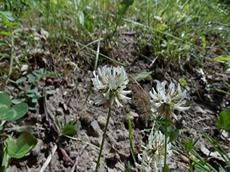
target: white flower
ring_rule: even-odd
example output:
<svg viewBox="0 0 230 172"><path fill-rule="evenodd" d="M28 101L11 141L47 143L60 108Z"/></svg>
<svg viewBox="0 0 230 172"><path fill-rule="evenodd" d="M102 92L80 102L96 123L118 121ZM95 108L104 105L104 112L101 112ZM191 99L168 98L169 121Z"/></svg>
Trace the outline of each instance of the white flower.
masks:
<svg viewBox="0 0 230 172"><path fill-rule="evenodd" d="M138 157L141 162L141 167L142 171L156 172L161 171L161 170L164 165L164 161L165 147L164 143L165 139L165 137L158 129L153 135L153 130L152 130L149 137L147 146L145 147L144 148L143 153L140 155ZM167 146L167 163L168 163L172 155L171 144L172 143L168 143Z"/></svg>
<svg viewBox="0 0 230 172"><path fill-rule="evenodd" d="M186 91L182 91L180 85L180 84L175 85L173 82L170 83L167 89L166 88L167 81L160 82L157 80L156 79L157 86L156 84L156 89L152 88L152 91L150 91L151 100L153 107L153 111L165 116L168 117L171 115L176 115L172 112L175 110L182 111L189 109L190 108L185 105L186 103L186 97L187 99Z"/></svg>
<svg viewBox="0 0 230 172"><path fill-rule="evenodd" d="M123 101L125 104L130 98L126 96L132 92L128 90L125 90L129 81L125 70L124 67L109 67L105 66L101 68L98 68L97 72L95 71L93 72L94 78L92 78L93 86L94 84L94 89L98 91L101 91L106 99L108 100L112 97L109 96L113 95L114 100L117 105L121 107L122 107L122 105L120 101Z"/></svg>

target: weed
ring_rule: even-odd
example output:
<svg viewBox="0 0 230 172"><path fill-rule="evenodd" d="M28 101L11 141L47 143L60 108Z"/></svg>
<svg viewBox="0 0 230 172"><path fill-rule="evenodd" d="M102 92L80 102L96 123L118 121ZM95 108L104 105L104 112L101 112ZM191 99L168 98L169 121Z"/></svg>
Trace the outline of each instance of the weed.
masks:
<svg viewBox="0 0 230 172"><path fill-rule="evenodd" d="M7 170L10 159L14 158L19 159L23 157L33 148L34 148L37 143L37 141L35 137L31 134L26 131L22 132L18 138L16 139L9 135L5 134L8 137L5 139L3 138L4 134L4 123L7 121L15 121L21 118L27 113L28 109L28 105L25 103L21 103L14 105L12 105L12 101L8 95L9 94L3 93L5 92L0 92L0 121L2 121L0 129L1 133L1 143L3 139L4 144L1 147L2 152L1 157L1 166L0 170L5 172Z"/></svg>

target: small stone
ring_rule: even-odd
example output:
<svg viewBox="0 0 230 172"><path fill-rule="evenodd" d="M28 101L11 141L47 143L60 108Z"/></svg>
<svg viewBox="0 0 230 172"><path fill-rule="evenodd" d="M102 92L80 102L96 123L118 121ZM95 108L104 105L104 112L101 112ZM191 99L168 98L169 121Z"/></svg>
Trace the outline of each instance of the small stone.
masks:
<svg viewBox="0 0 230 172"><path fill-rule="evenodd" d="M91 137L90 142L95 145L99 147L100 147L100 139Z"/></svg>
<svg viewBox="0 0 230 172"><path fill-rule="evenodd" d="M64 113L62 108L57 108L56 110L56 114L60 116L64 116Z"/></svg>
<svg viewBox="0 0 230 172"><path fill-rule="evenodd" d="M48 31L47 31L42 28L40 31L40 35L42 39L46 40L47 39L49 35Z"/></svg>
<svg viewBox="0 0 230 172"><path fill-rule="evenodd" d="M37 139L37 143L32 152L32 154L37 156L37 154L38 156L41 151L43 145L43 141L39 139Z"/></svg>
<svg viewBox="0 0 230 172"><path fill-rule="evenodd" d="M117 130L116 132L117 136L117 141L120 142L118 141L123 141L127 139L128 139L129 135L128 131L126 129L125 131L121 130Z"/></svg>
<svg viewBox="0 0 230 172"><path fill-rule="evenodd" d="M27 64L22 64L24 65L21 65L20 72L23 74L21 75L25 75L28 71L29 67Z"/></svg>
<svg viewBox="0 0 230 172"><path fill-rule="evenodd" d="M118 160L118 156L117 158L116 154L110 153L108 154L107 154L105 159L106 165L110 168L114 169L115 166Z"/></svg>
<svg viewBox="0 0 230 172"><path fill-rule="evenodd" d="M86 112L84 112L80 114L80 120L82 124L82 125L86 125L87 126L92 122L93 118L93 117L90 113Z"/></svg>
<svg viewBox="0 0 230 172"><path fill-rule="evenodd" d="M138 118L139 116L136 112L130 111L129 114L131 119Z"/></svg>
<svg viewBox="0 0 230 172"><path fill-rule="evenodd" d="M117 170L118 171L125 171L125 168L123 164L119 162L118 163L117 162L115 166Z"/></svg>
<svg viewBox="0 0 230 172"><path fill-rule="evenodd" d="M104 128L106 124L106 118L104 116L100 115L99 115L97 119L98 122L102 129L103 128Z"/></svg>
<svg viewBox="0 0 230 172"><path fill-rule="evenodd" d="M75 151L69 151L69 155L71 159L73 159L77 157L78 153Z"/></svg>
<svg viewBox="0 0 230 172"><path fill-rule="evenodd" d="M97 121L98 120L93 120L90 124L90 126L87 131L87 133L89 136L98 137L100 136L101 132L100 126L99 125Z"/></svg>
<svg viewBox="0 0 230 172"><path fill-rule="evenodd" d="M108 172L117 172L117 170L115 169L108 168Z"/></svg>
<svg viewBox="0 0 230 172"><path fill-rule="evenodd" d="M189 163L189 159L185 156L184 155L180 155L181 160L184 162Z"/></svg>

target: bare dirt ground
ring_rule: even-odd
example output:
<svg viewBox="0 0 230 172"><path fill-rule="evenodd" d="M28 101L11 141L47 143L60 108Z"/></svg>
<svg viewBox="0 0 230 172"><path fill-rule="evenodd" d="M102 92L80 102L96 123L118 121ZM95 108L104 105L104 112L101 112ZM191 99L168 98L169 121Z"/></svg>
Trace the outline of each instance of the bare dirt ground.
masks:
<svg viewBox="0 0 230 172"><path fill-rule="evenodd" d="M151 127L150 116L151 105L149 100L148 93L155 84L154 80L158 80L177 81L183 77L186 81L185 88L188 92L191 109L182 113L177 113L178 118L177 125L183 129L180 137L191 137L199 140L198 143L206 143L201 133L204 132L221 139L220 133L215 127L215 119L219 112L225 107L229 107L230 98L217 90L229 91L230 85L230 76L224 73L224 68L223 64L209 61L208 56L204 61L203 65L194 65L193 59L179 61L174 61L169 64L163 59L157 59L154 63L145 57L151 57L151 52L148 52L148 46L140 50L137 43L138 38L135 33L128 34L126 32L120 31L117 43L111 43L111 49L105 50L102 43L102 50L109 56L123 63L130 79L129 87L132 91L132 101L122 108L112 108L112 116L107 133L106 142L104 148L100 171L117 172L124 171L126 165L131 161L127 115L131 115L133 119L134 146L137 151L141 151L141 145L145 145L147 134L144 129ZM42 96L36 106L35 111L29 112L26 118L19 122L33 126L33 132L39 141L37 146L29 155L22 159L11 161L9 171L14 172L23 172L28 171L32 172L39 171L56 144L58 148L53 155L50 163L45 172L68 172L72 171L83 172L89 172L94 170L108 110L108 108L99 101L100 95L94 92L91 84L92 68L87 61L76 56L73 61L79 65L79 69L74 71L70 69L66 72L56 63L51 61L51 65L43 65L49 70L54 70L58 73L63 73L62 77L56 78L48 77L44 78L39 82L38 86ZM78 130L74 138L59 138L52 120L56 117L60 122L76 120L78 125ZM177 153L181 145L174 144L175 149L173 158L170 167L176 169L178 168L186 172L186 161L181 155ZM147 71L152 72L148 79L143 80L138 83L132 80L142 71ZM102 57L99 57L99 66L108 65L112 65L110 61ZM17 88L9 85L8 90L17 92ZM50 95L49 90L54 90ZM227 144L222 139L223 145ZM49 55L44 57L48 59Z"/></svg>

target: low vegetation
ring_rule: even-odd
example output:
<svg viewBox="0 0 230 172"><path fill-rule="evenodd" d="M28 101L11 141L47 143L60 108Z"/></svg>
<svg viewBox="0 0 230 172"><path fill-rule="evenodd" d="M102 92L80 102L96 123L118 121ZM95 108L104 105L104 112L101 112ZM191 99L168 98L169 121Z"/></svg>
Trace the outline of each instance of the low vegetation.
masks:
<svg viewBox="0 0 230 172"><path fill-rule="evenodd" d="M179 171L200 172L204 171L217 172L228 172L230 168L230 105L230 76L230 3L226 0L179 0L175 1L165 0L95 0L1 0L0 5L0 162L1 166L0 171L72 171L91 171L158 172Z"/></svg>

